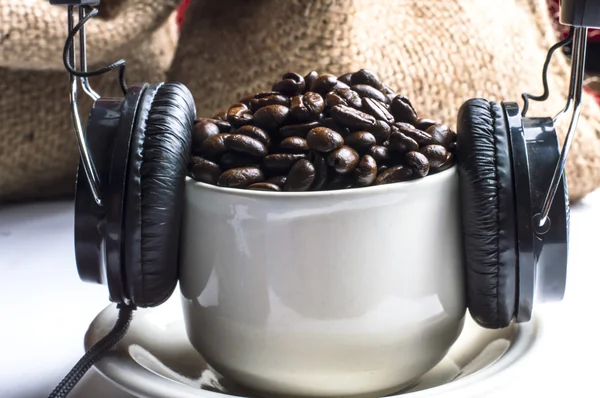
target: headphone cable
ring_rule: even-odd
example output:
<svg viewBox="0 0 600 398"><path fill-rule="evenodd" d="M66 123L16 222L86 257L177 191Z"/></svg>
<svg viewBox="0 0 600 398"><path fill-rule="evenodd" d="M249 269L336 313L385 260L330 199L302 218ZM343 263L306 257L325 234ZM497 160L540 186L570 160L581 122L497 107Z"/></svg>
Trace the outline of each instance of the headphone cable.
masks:
<svg viewBox="0 0 600 398"><path fill-rule="evenodd" d="M109 333L90 348L63 379L49 396L48 398L66 398L71 391L80 380L96 361L100 359L124 337L129 327L135 306L120 304L116 306L119 309L118 318L113 328Z"/></svg>

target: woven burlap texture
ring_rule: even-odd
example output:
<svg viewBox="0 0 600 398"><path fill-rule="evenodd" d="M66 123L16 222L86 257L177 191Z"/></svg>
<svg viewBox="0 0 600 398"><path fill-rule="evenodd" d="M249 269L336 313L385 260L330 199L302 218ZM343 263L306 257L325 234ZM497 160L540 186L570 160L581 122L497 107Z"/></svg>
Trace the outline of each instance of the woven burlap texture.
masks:
<svg viewBox="0 0 600 398"><path fill-rule="evenodd" d="M181 37L169 78L186 84L194 94L199 116L210 116L248 93L269 90L284 72L293 71L304 74L312 70L338 75L364 68L371 70L398 92L408 96L421 116L436 119L455 126L458 109L468 98L481 97L495 101L516 101L521 105L521 92L542 93L541 71L547 51L557 40L545 0L231 0L209 1L195 0L191 4L182 28ZM577 200L600 185L600 139L600 108L585 94L579 128L568 160L567 171L571 200ZM551 97L543 104L533 103L528 116L554 116L566 103L570 66L563 54L557 54L552 62L549 75ZM563 139L566 119L559 124Z"/></svg>
<svg viewBox="0 0 600 398"><path fill-rule="evenodd" d="M66 8L51 6L47 0L40 0L24 2L19 0L0 0L0 201L21 201L70 195L74 192L78 158L78 152L69 112L68 75L62 63L62 54L66 36ZM120 59L126 59L128 84L146 81L164 81L177 45L178 33L173 11L180 0L103 0L99 9L99 16L90 20L87 25L89 69L98 69ZM118 83L118 72L114 72L90 79L95 90L104 97L122 95ZM80 90L81 117L85 121L92 101Z"/></svg>

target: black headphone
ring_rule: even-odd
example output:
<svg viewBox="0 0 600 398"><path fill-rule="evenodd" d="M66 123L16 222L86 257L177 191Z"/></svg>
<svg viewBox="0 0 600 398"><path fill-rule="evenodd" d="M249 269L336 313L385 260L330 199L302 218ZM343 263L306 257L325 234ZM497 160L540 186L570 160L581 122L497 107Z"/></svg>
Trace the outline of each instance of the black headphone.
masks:
<svg viewBox="0 0 600 398"><path fill-rule="evenodd" d="M100 354L118 341L126 331L133 308L158 306L169 298L177 285L180 229L188 164L191 151L191 133L196 117L194 100L189 90L180 83L143 84L126 87L123 77L124 60L96 72L77 71L71 66L74 62L73 38L77 32L85 36L84 24L94 13L88 15L80 8L80 22L73 28L73 7L98 5L99 0L75 1L50 0L52 4L69 5L69 38L65 46L65 64L71 75L72 88L79 76L86 87L87 77L120 67L124 98L96 98L84 133L78 131L81 154L75 200L75 249L78 272L81 280L108 285L110 301L118 303L123 315L101 348L87 355L89 362L75 373L83 374ZM456 159L459 175L468 308L473 319L484 328L503 328L513 321L526 322L531 319L534 302L561 300L565 293L569 227L569 210L567 186L563 172L571 131L561 152L553 117L526 118L528 99L545 100L548 95L545 73L553 51L573 41L573 65L570 98L574 98L574 121L576 125L581 94L587 27L596 23L596 12L592 21L584 20L585 1L562 1L561 22L572 26L570 36L550 49L544 72L544 95L535 97L524 94L525 106L522 112L515 102L496 103L481 99L471 99L462 105L458 113ZM66 377L51 397L66 396L74 382ZM85 68L85 53L81 63ZM76 132L78 119L74 117Z"/></svg>

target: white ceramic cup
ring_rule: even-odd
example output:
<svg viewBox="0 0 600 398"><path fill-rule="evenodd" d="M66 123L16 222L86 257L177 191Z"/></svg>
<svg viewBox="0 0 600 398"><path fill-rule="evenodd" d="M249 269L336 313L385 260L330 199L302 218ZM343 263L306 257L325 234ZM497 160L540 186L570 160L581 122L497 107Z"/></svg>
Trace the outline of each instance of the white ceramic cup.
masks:
<svg viewBox="0 0 600 398"><path fill-rule="evenodd" d="M286 396L382 396L409 386L441 361L462 330L466 310L457 171L453 168L415 181L348 190L295 193L281 193L223 188L187 180L185 209L180 264L180 285L185 323L190 341L216 371L238 384L267 395Z"/></svg>

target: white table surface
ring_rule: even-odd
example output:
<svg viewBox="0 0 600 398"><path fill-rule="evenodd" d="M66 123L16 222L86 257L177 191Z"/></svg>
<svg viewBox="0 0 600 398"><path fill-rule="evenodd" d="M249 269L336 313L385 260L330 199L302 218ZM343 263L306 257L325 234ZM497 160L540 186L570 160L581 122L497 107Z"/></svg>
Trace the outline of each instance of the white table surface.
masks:
<svg viewBox="0 0 600 398"><path fill-rule="evenodd" d="M83 336L89 324L100 310L109 304L105 287L80 282L75 268L73 246L73 223L72 204L68 202L55 202L6 207L0 210L0 398L38 398L47 396L83 353ZM597 295L600 273L599 256L600 240L597 226L600 221L600 192L594 192L572 209L570 258L567 291L564 302L552 307L551 325L555 330L557 353L553 358L563 377L547 381L561 397L560 391L567 391L576 384L587 392L571 395L580 397L597 396L597 359L600 354L600 343L597 338L600 312ZM128 398L132 397L121 392L92 369L71 394L72 398L93 398L97 397ZM561 351L572 355L561 358Z"/></svg>

